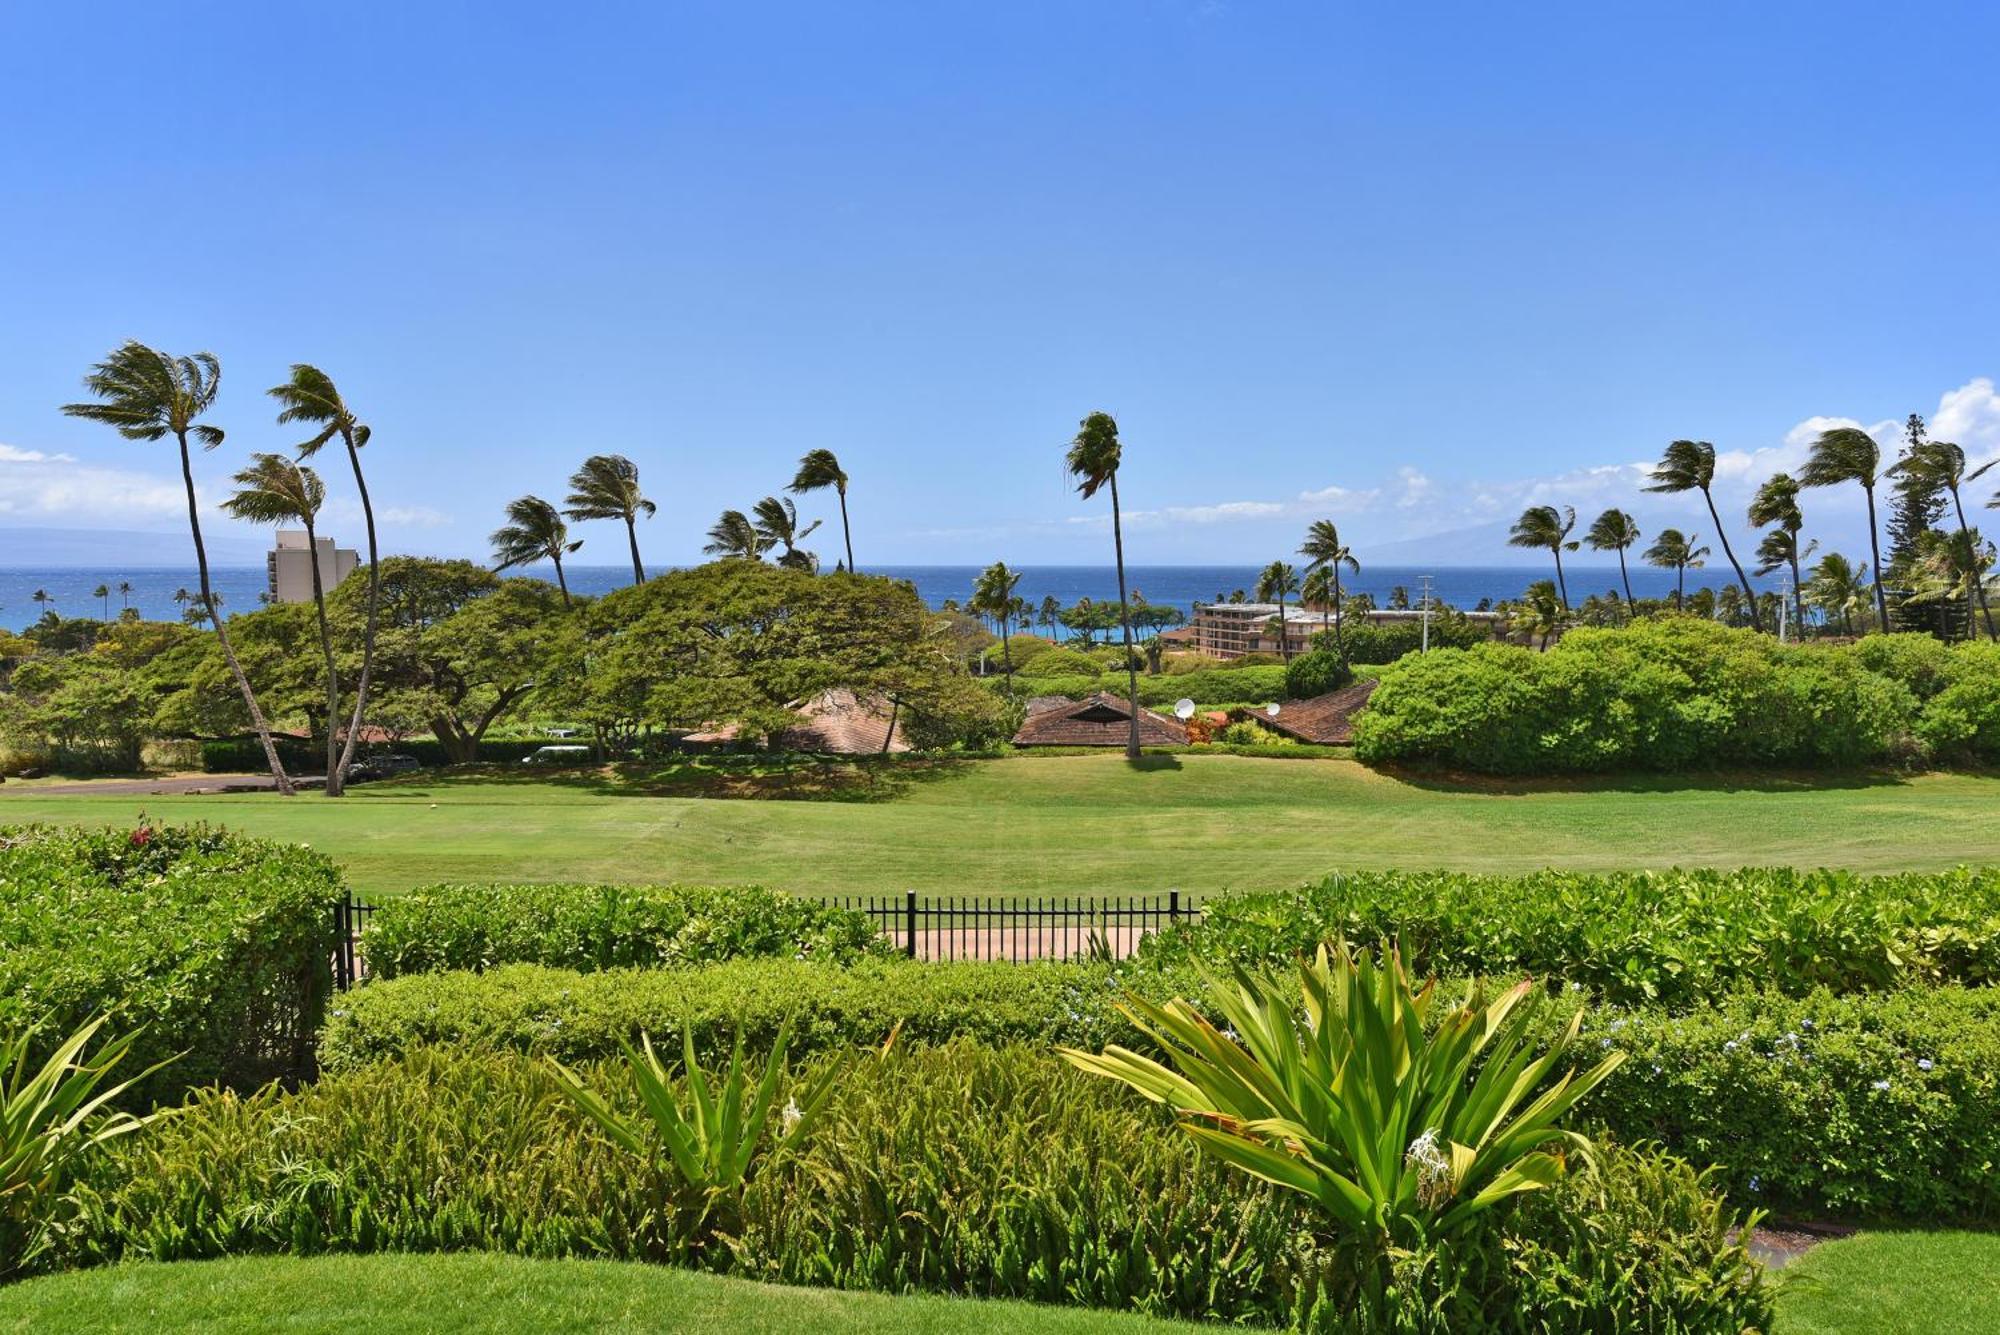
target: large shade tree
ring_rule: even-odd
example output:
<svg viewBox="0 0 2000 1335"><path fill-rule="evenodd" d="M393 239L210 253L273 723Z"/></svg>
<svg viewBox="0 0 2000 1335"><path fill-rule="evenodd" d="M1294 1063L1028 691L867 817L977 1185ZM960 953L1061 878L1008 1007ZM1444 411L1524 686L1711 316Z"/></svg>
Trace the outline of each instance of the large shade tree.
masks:
<svg viewBox="0 0 2000 1335"><path fill-rule="evenodd" d="M191 462L190 435L211 450L223 442L223 430L198 420L213 406L219 385L219 361L210 353L176 357L129 340L93 367L83 382L96 401L67 404L63 413L112 426L128 440L157 441L171 435L177 441L203 605L237 685L279 791L289 797L295 790L275 748L269 724L236 657L212 586Z"/></svg>
<svg viewBox="0 0 2000 1335"><path fill-rule="evenodd" d="M234 517L256 524L300 524L306 535L311 587L324 668L326 773L322 792L330 798L343 795L339 748L340 691L332 631L328 622L326 593L317 549L317 517L326 497L323 484L314 470L275 453L254 453L248 465L233 476L237 489L223 502L223 508Z"/></svg>
<svg viewBox="0 0 2000 1335"><path fill-rule="evenodd" d="M1755 595L1743 567L1734 554L1714 500L1712 488L1715 470L1715 447L1707 441L1677 440L1670 443L1652 472L1653 482L1644 489L1653 493L1679 494L1693 489L1700 492L1708 508L1726 559L1730 562L1742 591L1752 625L1761 630L1762 626Z"/></svg>
<svg viewBox="0 0 2000 1335"><path fill-rule="evenodd" d="M1122 447L1116 422L1109 413L1093 412L1083 419L1065 455L1066 472L1075 482L1081 498L1091 499L1101 490L1108 489L1111 503L1115 561L1119 596L1119 612L1129 692L1129 728L1126 754L1134 762L1140 757L1139 700L1122 542L1122 523L1117 480L1122 461Z"/></svg>
<svg viewBox="0 0 2000 1335"><path fill-rule="evenodd" d="M800 495L830 487L836 491L841 518L846 570L851 573L855 571L846 499L849 479L832 451L817 447L803 456L789 489L792 493Z"/></svg>
<svg viewBox="0 0 2000 1335"><path fill-rule="evenodd" d="M1358 574L1361 568L1350 548L1343 542L1334 523L1329 520L1317 520L1310 525L1298 554L1307 558L1306 570L1309 577L1324 573L1329 575L1336 652L1345 660L1342 618L1343 608L1341 573L1344 566L1348 572Z"/></svg>
<svg viewBox="0 0 2000 1335"><path fill-rule="evenodd" d="M626 527L635 583L645 583L646 575L636 538L636 519L642 515L651 518L657 511L657 505L641 492L637 466L628 458L618 455L593 455L586 460L571 477L565 512L569 519L576 521L615 519L622 521Z"/></svg>
<svg viewBox="0 0 2000 1335"><path fill-rule="evenodd" d="M506 510L507 522L491 535L496 572L544 559L553 563L564 606L572 604L562 564L563 558L581 549L582 541L569 539L567 524L555 506L540 497L528 495L509 503Z"/></svg>
<svg viewBox="0 0 2000 1335"><path fill-rule="evenodd" d="M1875 498L1880 462L1880 447L1868 433L1857 428L1835 428L1823 432L1813 445L1798 478L1802 485L1813 488L1853 483L1860 484L1865 494L1872 563L1872 586L1878 626L1885 630L1889 627L1886 597L1881 578L1881 562Z"/></svg>
<svg viewBox="0 0 2000 1335"><path fill-rule="evenodd" d="M296 447L300 459L310 459L336 438L341 441L349 461L363 513L368 560L368 613L362 637L362 657L355 684L354 703L337 771L343 775L352 761L370 693L377 623L380 559L375 517L359 451L373 439L370 427L359 420L329 376L317 367L302 363L292 365L290 379L266 392L281 405L277 420L280 425L303 423L319 429Z"/></svg>
<svg viewBox="0 0 2000 1335"><path fill-rule="evenodd" d="M1557 590L1561 609L1565 614L1569 611L1562 557L1564 550L1575 552L1581 544L1568 538L1575 526L1576 518L1573 507L1544 505L1527 508L1512 527L1508 540L1510 546L1551 551L1554 558Z"/></svg>

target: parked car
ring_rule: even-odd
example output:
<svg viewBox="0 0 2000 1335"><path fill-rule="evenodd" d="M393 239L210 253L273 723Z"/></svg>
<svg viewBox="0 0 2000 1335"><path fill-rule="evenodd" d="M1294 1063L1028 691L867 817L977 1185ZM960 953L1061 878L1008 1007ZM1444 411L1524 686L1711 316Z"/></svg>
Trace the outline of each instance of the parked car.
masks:
<svg viewBox="0 0 2000 1335"><path fill-rule="evenodd" d="M385 754L364 757L354 762L346 771L346 778L349 783L389 778L418 771L422 768L421 762L414 757L402 754Z"/></svg>
<svg viewBox="0 0 2000 1335"><path fill-rule="evenodd" d="M588 745L546 745L521 758L519 763L523 765L571 765L589 763L593 751Z"/></svg>

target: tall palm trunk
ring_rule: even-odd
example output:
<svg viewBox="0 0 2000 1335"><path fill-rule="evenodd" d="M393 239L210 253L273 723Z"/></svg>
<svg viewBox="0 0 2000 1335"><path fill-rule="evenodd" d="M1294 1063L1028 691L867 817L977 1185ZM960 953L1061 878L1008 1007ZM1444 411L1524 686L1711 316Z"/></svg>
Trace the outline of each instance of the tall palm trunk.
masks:
<svg viewBox="0 0 2000 1335"><path fill-rule="evenodd" d="M1334 636L1336 644L1336 651L1342 662L1346 662L1343 627L1343 605L1342 588L1338 564L1333 567L1334 597L1333 617L1334 621Z"/></svg>
<svg viewBox="0 0 2000 1335"><path fill-rule="evenodd" d="M628 543L635 576L635 584L644 584L646 578L636 538L635 516L627 513L625 520L628 530Z"/></svg>
<svg viewBox="0 0 2000 1335"><path fill-rule="evenodd" d="M1007 689L1011 697L1013 690L1013 670L1009 634L1009 618L1004 612L1000 618L1000 629L1003 646L1003 659Z"/></svg>
<svg viewBox="0 0 2000 1335"><path fill-rule="evenodd" d="M1804 640L1806 624L1803 599L1803 586L1800 563L1798 556L1797 534L1794 533L1789 561L1792 575L1794 608L1794 618L1799 639Z"/></svg>
<svg viewBox="0 0 2000 1335"><path fill-rule="evenodd" d="M1731 563L1744 594L1753 629L1762 630L1761 617L1756 603L1756 599L1743 568L1734 555L1709 489L1705 485L1701 490L1710 512L1726 557Z"/></svg>
<svg viewBox="0 0 2000 1335"><path fill-rule="evenodd" d="M1561 559L1561 547L1559 543L1551 549L1554 556L1559 595L1562 609L1566 614L1570 609L1566 591L1566 580Z"/></svg>
<svg viewBox="0 0 2000 1335"><path fill-rule="evenodd" d="M558 579L559 586L566 609L572 606L572 600L566 582L560 553L551 553L552 560Z"/></svg>
<svg viewBox="0 0 2000 1335"><path fill-rule="evenodd" d="M379 596L379 551L372 504L351 430L343 429L342 433L364 514L369 560L369 586L362 661L356 685L354 705L338 767L340 774L344 775L352 763L358 737L362 727L372 674L372 661L377 635ZM317 568L315 553L315 577Z"/></svg>
<svg viewBox="0 0 2000 1335"><path fill-rule="evenodd" d="M1881 579L1881 565L1874 498L1872 486L1864 485L1870 533L1871 551L1873 562L1872 576L1874 597L1878 618L1878 631L1885 634L1890 630L1886 607L1886 599Z"/></svg>
<svg viewBox="0 0 2000 1335"><path fill-rule="evenodd" d="M1285 617L1286 604L1284 591L1281 587L1278 591L1278 636L1280 643L1281 660L1288 663L1290 655L1288 629Z"/></svg>
<svg viewBox="0 0 2000 1335"><path fill-rule="evenodd" d="M1676 564L1677 582L1675 604L1677 612L1684 610L1684 589L1685 563Z"/></svg>
<svg viewBox="0 0 2000 1335"><path fill-rule="evenodd" d="M843 483L836 488L841 516L843 533L843 539L847 560L847 571L851 574L856 573L851 545L851 539L845 495L845 484Z"/></svg>
<svg viewBox="0 0 2000 1335"><path fill-rule="evenodd" d="M278 790L284 796L295 796L295 789L278 756L269 726L231 644L213 595L204 541L202 536L189 447L184 431L177 431L183 475L202 598L226 661L237 683L264 751Z"/></svg>
<svg viewBox="0 0 2000 1335"><path fill-rule="evenodd" d="M1627 619L1632 617L1634 600L1628 572L1625 547L1621 546L1617 548L1620 565L1621 581L1625 592Z"/></svg>
<svg viewBox="0 0 2000 1335"><path fill-rule="evenodd" d="M1115 471L1110 477L1110 486L1114 525L1114 544L1125 660L1128 673L1130 721L1127 749L1127 760L1137 761L1140 757L1139 701L1136 666L1132 659L1132 642L1122 545L1122 524L1118 489Z"/></svg>
<svg viewBox="0 0 2000 1335"><path fill-rule="evenodd" d="M1978 608L1982 614L1990 641L2000 641L2000 635L1996 635L1994 619L1988 604L1984 578L1976 569L1972 573L1972 580L1977 597ZM1970 532L1963 509L1958 486L1954 484L1950 488L1962 538L1966 542L1969 553L1971 548Z"/></svg>
<svg viewBox="0 0 2000 1335"><path fill-rule="evenodd" d="M342 796L342 773L340 762L338 730L339 712L339 689L331 634L326 611L325 592L317 558L315 525L309 514L304 517L312 580L312 588L325 666L327 700L325 745L327 770L322 791L326 797Z"/></svg>

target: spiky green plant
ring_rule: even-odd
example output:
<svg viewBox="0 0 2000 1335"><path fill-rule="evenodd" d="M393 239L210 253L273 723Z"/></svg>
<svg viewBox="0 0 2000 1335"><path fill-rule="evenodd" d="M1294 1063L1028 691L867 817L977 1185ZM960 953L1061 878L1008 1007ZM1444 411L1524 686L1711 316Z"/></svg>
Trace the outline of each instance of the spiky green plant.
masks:
<svg viewBox="0 0 2000 1335"><path fill-rule="evenodd" d="M820 1115L842 1069L836 1063L801 1090L787 1090L782 1109L777 1100L786 1074L790 1020L779 1029L771 1052L759 1068L746 1064L743 1037L739 1031L728 1068L713 1081L704 1073L696 1055L692 1025L683 1024L683 1094L653 1049L649 1035L642 1034L640 1051L621 1041L641 1105L639 1119L628 1118L570 1069L551 1059L562 1092L618 1146L653 1163L662 1159L683 1193L694 1198L700 1220L709 1220L717 1207L739 1199L760 1153L779 1154L801 1142Z"/></svg>
<svg viewBox="0 0 2000 1335"><path fill-rule="evenodd" d="M87 1059L82 1053L105 1022L101 1016L71 1034L38 1066L32 1058L37 1033L33 1028L0 1035L0 1278L27 1267L49 1244L50 1207L75 1164L86 1154L109 1141L139 1129L147 1120L107 1107L140 1079L160 1068L156 1065L114 1085L105 1086L110 1071L126 1056L137 1034L110 1040Z"/></svg>
<svg viewBox="0 0 2000 1335"><path fill-rule="evenodd" d="M1414 989L1397 953L1388 949L1384 963L1340 944L1298 964L1295 978L1239 970L1232 982L1210 977L1208 990L1222 1027L1180 998L1160 1006L1131 995L1120 1009L1167 1055L1164 1062L1112 1045L1099 1055L1065 1048L1065 1057L1086 1072L1117 1080L1176 1111L1181 1126L1205 1151L1246 1173L1310 1198L1354 1242L1375 1253L1460 1227L1510 1196L1549 1187L1565 1173L1567 1152L1588 1158L1592 1143L1559 1123L1624 1060L1614 1051L1585 1073L1555 1072L1582 1025L1581 1010L1547 1053L1531 1051L1533 983L1523 981L1486 1003L1475 985L1455 1007L1434 1018L1434 981Z"/></svg>

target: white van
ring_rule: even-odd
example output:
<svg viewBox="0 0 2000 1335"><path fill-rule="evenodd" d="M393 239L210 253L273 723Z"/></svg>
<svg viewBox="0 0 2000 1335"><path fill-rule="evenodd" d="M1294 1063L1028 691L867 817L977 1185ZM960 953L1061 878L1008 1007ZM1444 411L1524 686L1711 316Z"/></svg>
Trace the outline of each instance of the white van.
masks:
<svg viewBox="0 0 2000 1335"><path fill-rule="evenodd" d="M546 745L521 758L519 763L523 765L569 765L587 763L591 758L591 747L584 745Z"/></svg>

